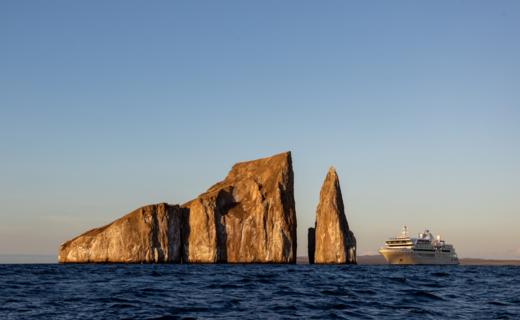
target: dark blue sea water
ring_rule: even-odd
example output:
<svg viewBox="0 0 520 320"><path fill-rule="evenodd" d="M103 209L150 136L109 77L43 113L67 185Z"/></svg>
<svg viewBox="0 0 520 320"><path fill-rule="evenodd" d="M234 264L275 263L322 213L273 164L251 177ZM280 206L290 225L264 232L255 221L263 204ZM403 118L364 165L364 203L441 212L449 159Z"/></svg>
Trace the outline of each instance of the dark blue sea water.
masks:
<svg viewBox="0 0 520 320"><path fill-rule="evenodd" d="M520 319L520 267L452 266L361 266L259 265L41 265L0 265L0 319L183 319L190 318L299 318L396 319Z"/></svg>

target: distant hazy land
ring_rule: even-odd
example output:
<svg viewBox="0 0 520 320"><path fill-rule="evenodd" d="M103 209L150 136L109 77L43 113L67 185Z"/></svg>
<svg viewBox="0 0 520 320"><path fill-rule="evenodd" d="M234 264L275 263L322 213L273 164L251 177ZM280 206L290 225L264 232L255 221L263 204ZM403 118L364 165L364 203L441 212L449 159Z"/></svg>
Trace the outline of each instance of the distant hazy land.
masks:
<svg viewBox="0 0 520 320"><path fill-rule="evenodd" d="M488 259L466 258L459 259L461 265L520 265L520 260L512 260ZM363 265L382 265L387 263L383 257L379 255L365 255L363 256L358 256L357 259L358 264ZM298 257L297 260L299 264L304 264L308 263L307 257Z"/></svg>
<svg viewBox="0 0 520 320"><path fill-rule="evenodd" d="M5 254L0 254L0 264L40 264L57 263L57 257L54 255L27 255ZM491 259L461 258L460 261L461 265L520 265L520 260L508 259L510 260ZM387 264L383 257L378 255L366 255L356 257L359 265L380 265ZM297 257L297 264L307 264L308 261L307 257Z"/></svg>
<svg viewBox="0 0 520 320"><path fill-rule="evenodd" d="M40 255L18 254L0 254L0 264L38 264L57 263L57 257L54 255Z"/></svg>

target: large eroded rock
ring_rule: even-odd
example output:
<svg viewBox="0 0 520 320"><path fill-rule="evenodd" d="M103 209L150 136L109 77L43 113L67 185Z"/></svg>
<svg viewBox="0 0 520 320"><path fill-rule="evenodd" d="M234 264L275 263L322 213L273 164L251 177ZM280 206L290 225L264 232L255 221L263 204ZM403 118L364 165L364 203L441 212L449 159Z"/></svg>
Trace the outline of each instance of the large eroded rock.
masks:
<svg viewBox="0 0 520 320"><path fill-rule="evenodd" d="M206 192L183 206L189 210L189 220L184 249L188 263L217 263L221 262L238 263L296 263L296 217L294 197L292 161L290 151L267 158L235 164L224 180L214 185Z"/></svg>
<svg viewBox="0 0 520 320"><path fill-rule="evenodd" d="M293 176L291 156L289 152L267 158L235 164L224 180L214 185L205 193L182 206L164 204L152 205L141 208L121 218L106 226L89 231L63 244L60 249L58 260L63 263L110 262L133 263L181 262L196 263L294 263L296 259L296 218L293 187Z"/></svg>
<svg viewBox="0 0 520 320"><path fill-rule="evenodd" d="M103 227L91 230L63 244L59 251L58 260L62 263L102 263L106 262L129 263L151 263L180 262L182 253L181 238L181 230L183 211L178 205L169 205L164 203L142 207Z"/></svg>
<svg viewBox="0 0 520 320"><path fill-rule="evenodd" d="M356 263L356 240L352 231L350 231L346 217L338 175L332 166L328 172L320 192L320 198L316 213L315 236L315 245L314 262L318 264L335 264Z"/></svg>

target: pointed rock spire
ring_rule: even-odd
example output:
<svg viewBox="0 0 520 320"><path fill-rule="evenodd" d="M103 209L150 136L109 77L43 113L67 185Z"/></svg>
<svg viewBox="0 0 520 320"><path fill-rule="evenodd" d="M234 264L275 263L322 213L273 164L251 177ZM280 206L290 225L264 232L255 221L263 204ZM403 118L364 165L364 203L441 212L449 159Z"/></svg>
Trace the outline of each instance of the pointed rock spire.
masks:
<svg viewBox="0 0 520 320"><path fill-rule="evenodd" d="M349 264L356 263L356 241L354 235L349 228L345 213L344 205L338 176L334 167L330 167L321 189L320 194L320 198L316 213L314 262L318 264Z"/></svg>

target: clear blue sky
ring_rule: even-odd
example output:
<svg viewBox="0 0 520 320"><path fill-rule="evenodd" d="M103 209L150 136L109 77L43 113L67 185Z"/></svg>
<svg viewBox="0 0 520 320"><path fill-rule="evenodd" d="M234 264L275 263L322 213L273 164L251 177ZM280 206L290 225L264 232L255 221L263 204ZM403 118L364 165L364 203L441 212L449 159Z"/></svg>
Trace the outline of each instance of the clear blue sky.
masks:
<svg viewBox="0 0 520 320"><path fill-rule="evenodd" d="M60 243L90 228L100 226L144 204L160 202L184 203L224 177L234 162L266 156L287 150L293 151L300 256L306 253L306 229L313 224L320 186L329 166L334 165L339 173L351 227L357 236L360 254L374 253L386 238L399 232L403 223L416 233L427 227L454 243L460 256L520 258L520 26L520 1L365 1L358 3L343 1L1 1L0 10L0 254L55 254Z"/></svg>

